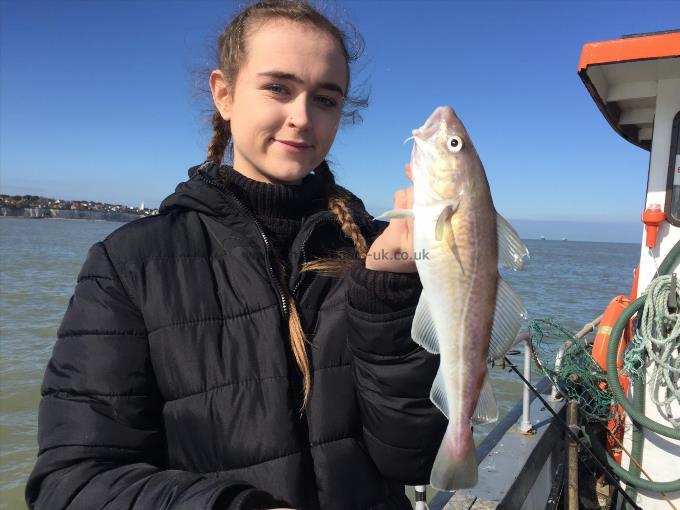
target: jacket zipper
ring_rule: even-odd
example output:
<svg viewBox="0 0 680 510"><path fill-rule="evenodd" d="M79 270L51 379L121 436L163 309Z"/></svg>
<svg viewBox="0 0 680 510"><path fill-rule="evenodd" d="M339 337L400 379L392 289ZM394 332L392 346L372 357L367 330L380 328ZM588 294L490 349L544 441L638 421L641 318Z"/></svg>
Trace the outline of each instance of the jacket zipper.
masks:
<svg viewBox="0 0 680 510"><path fill-rule="evenodd" d="M336 221L335 218L323 218L316 223L310 230L304 239L301 245L302 266L308 262L307 257L306 248L306 244L312 236L315 227L323 223L334 222ZM306 274L300 271L297 277L297 280L295 284L292 292L293 296L295 296Z"/></svg>
<svg viewBox="0 0 680 510"><path fill-rule="evenodd" d="M253 221L256 226L265 246L265 254L268 271L279 295L280 303L283 315L287 320L290 312L287 296L282 287L282 285L271 262L271 255L273 251L271 247L271 243L258 219L250 210L234 193L217 181L208 176L203 172L199 170L198 173L199 178L208 184L218 189L219 191L233 199L241 210ZM310 230L307 234L301 245L301 251L303 266L307 261L306 244L313 234L315 227L323 223L336 222L336 219L327 217L319 220ZM299 289L304 278L304 273L299 273L291 295L295 296Z"/></svg>
<svg viewBox="0 0 680 510"><path fill-rule="evenodd" d="M238 206L254 223L263 241L265 248L265 259L268 271L278 293L280 302L281 310L284 318L288 319L290 313L287 296L283 289L279 278L271 262L273 251L271 247L271 243L259 221L246 205L242 203L240 199L232 192L227 188L207 175L203 172L199 170L197 173L200 179L212 186L216 188L225 195L233 199Z"/></svg>
<svg viewBox="0 0 680 510"><path fill-rule="evenodd" d="M240 209L254 222L263 241L265 248L265 255L268 271L279 295L282 312L285 318L288 318L290 311L287 298L280 281L271 263L271 257L273 253L270 242L262 226L256 217L244 203L232 192L227 188L207 175L203 172L199 170L198 175L201 180L214 187L223 194L233 199ZM304 433L304 437L301 442L305 445L308 459L311 463L311 469L314 473L313 460L309 448L309 433L307 419L307 412L303 411L301 418L302 425ZM331 222L336 222L335 218L323 218L313 225L301 244L301 253L303 261L303 266L307 261L306 244L311 237L316 226L322 223ZM304 274L299 272L296 283L292 291L294 297L303 280Z"/></svg>

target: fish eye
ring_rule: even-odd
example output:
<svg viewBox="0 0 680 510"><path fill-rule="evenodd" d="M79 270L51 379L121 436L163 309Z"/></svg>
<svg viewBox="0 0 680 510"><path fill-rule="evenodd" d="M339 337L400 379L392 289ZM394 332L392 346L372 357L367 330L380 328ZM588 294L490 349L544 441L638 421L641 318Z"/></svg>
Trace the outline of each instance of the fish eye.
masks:
<svg viewBox="0 0 680 510"><path fill-rule="evenodd" d="M457 135L453 135L448 138L447 143L447 149L451 152L455 153L461 151L464 145L463 139Z"/></svg>

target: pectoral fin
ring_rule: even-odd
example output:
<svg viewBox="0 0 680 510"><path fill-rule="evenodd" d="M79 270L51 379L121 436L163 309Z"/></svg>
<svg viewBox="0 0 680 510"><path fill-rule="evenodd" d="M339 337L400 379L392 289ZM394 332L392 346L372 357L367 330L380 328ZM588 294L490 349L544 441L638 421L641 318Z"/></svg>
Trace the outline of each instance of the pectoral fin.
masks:
<svg viewBox="0 0 680 510"><path fill-rule="evenodd" d="M441 212L437 220L435 228L435 240L440 241L444 238L446 225L450 225L450 220L453 215L458 207L458 203L455 204L447 205Z"/></svg>
<svg viewBox="0 0 680 510"><path fill-rule="evenodd" d="M414 213L412 209L392 209L381 214L375 219L388 218L410 218L414 216Z"/></svg>
<svg viewBox="0 0 680 510"><path fill-rule="evenodd" d="M501 215L497 214L496 221L499 261L506 267L515 270L521 270L529 256L529 252L526 246L520 238L518 234L508 221L504 219Z"/></svg>
<svg viewBox="0 0 680 510"><path fill-rule="evenodd" d="M463 267L458 248L455 241L455 236L451 221L452 218L457 209L459 204L457 203L446 206L442 211L437 220L435 228L435 238L438 242L444 239L454 255L462 270Z"/></svg>

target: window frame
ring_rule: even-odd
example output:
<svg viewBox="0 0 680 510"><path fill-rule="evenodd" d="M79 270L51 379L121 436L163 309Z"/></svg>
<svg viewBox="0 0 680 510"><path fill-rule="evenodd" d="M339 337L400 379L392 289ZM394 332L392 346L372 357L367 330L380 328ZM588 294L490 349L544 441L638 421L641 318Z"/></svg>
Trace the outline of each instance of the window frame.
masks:
<svg viewBox="0 0 680 510"><path fill-rule="evenodd" d="M668 173L666 191L666 197L664 211L666 211L666 219L671 225L680 226L680 218L675 218L672 213L672 206L673 190L675 175L675 164L676 154L678 151L680 132L680 111L678 111L673 118L671 133L671 140L669 152L668 167Z"/></svg>

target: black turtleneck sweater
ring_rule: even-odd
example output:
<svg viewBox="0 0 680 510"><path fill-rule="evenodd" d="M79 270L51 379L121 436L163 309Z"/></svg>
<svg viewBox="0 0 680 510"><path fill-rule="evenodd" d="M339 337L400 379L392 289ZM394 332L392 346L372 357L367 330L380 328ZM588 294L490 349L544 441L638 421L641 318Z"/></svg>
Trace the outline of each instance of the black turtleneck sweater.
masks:
<svg viewBox="0 0 680 510"><path fill-rule="evenodd" d="M285 264L293 241L299 231L304 218L314 213L327 208L327 200L322 183L318 177L311 174L304 178L301 184L295 185L265 183L248 178L232 168L223 166L221 174L224 181L250 208L263 225L272 241L279 257ZM396 273L366 269L363 261L358 261L352 267L348 276L350 304L355 308L370 313L388 313L415 306L422 288L417 273Z"/></svg>
<svg viewBox="0 0 680 510"><path fill-rule="evenodd" d="M244 201L264 226L282 260L286 260L292 243L301 226L303 219L315 212L323 210L327 204L322 184L319 178L312 174L304 178L301 184L297 185L273 184L257 181L249 178L229 167L222 167L222 175L226 185L238 195L240 199Z"/></svg>

